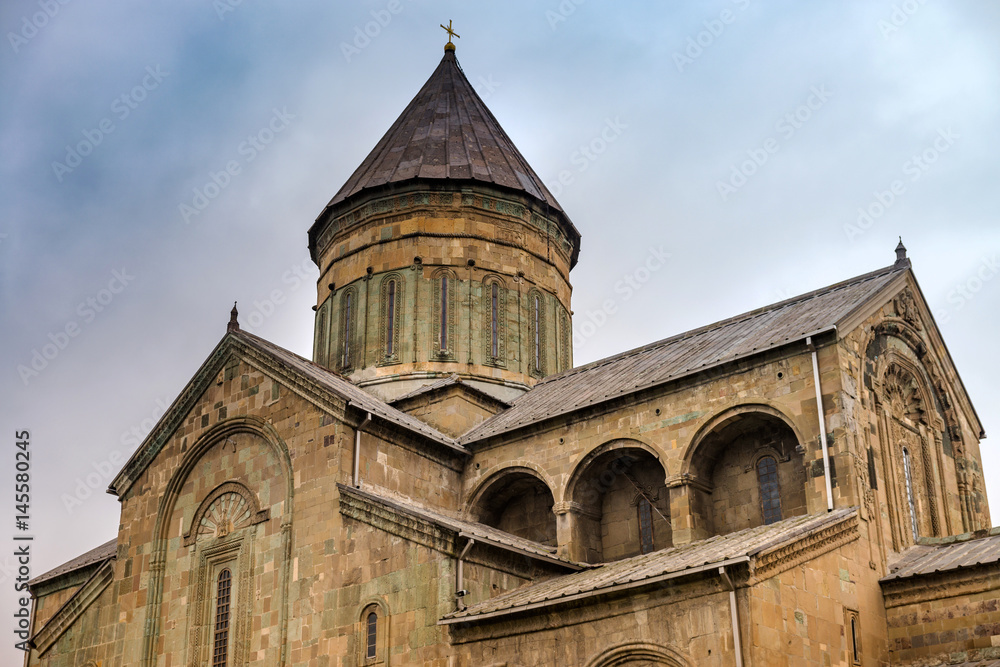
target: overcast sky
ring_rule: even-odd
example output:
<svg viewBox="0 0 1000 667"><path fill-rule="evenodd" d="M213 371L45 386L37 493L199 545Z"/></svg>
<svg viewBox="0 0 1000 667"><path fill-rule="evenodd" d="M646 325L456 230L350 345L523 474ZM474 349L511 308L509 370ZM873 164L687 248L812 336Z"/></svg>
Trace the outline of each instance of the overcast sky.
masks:
<svg viewBox="0 0 1000 667"><path fill-rule="evenodd" d="M196 0L144 3L50 1L16 1L0 7L3 101L0 110L0 306L3 317L0 380L5 464L0 489L10 509L14 430L31 431L33 576L115 536L119 503L103 489L223 335L233 301L238 299L244 328L310 357L316 268L308 260L306 230L436 67L446 37L438 25L454 19L460 62L468 78L583 234L579 265L573 272L577 362L583 363L891 264L899 234L990 439L982 443L990 498L1000 513L998 378L1000 206L1000 4L986 0L937 2L723 0L697 3L578 0L488 3L381 0L363 2ZM655 251L671 258L633 293L614 289ZM0 568L0 615L13 607L10 576ZM587 324L609 299L615 311L601 327Z"/></svg>

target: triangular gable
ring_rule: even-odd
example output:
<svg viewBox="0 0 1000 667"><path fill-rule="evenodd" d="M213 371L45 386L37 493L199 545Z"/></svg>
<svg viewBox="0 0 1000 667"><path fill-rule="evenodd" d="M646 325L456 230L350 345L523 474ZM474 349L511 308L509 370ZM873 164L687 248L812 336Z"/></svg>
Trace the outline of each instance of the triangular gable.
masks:
<svg viewBox="0 0 1000 667"><path fill-rule="evenodd" d="M946 376L955 379L953 386L956 394L952 396L961 405L967 419L981 438L985 438L985 433L980 419L953 360L935 319L910 265L909 260L904 260L900 266L906 268L851 312L843 316L835 323L839 339L845 338L866 320L887 304L909 290L915 312L910 317L916 319L924 330L934 349L941 353L935 356L943 364ZM923 351L918 349L918 355L923 357Z"/></svg>
<svg viewBox="0 0 1000 667"><path fill-rule="evenodd" d="M121 497L130 489L167 443L211 384L233 362L243 362L272 378L321 410L331 414L342 413L347 406L351 406L453 452L463 454L468 453L452 439L414 418L399 411L360 389L328 370L260 338L236 329L228 332L184 388L111 483L108 492Z"/></svg>

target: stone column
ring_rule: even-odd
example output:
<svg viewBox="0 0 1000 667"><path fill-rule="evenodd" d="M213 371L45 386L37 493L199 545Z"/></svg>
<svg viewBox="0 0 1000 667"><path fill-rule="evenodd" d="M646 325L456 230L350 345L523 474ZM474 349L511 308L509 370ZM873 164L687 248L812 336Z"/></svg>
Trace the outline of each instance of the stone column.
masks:
<svg viewBox="0 0 1000 667"><path fill-rule="evenodd" d="M710 537L714 534L711 507L711 491L689 478L668 481L670 517L673 545L678 546Z"/></svg>

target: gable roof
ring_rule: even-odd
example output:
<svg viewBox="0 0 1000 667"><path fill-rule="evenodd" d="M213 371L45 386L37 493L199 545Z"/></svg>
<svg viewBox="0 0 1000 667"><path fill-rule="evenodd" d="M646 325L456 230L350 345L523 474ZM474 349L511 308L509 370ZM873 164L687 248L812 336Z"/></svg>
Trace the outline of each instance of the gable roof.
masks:
<svg viewBox="0 0 1000 667"><path fill-rule="evenodd" d="M327 205L327 209L364 190L414 179L444 179L481 181L526 193L562 213L561 207L509 138L462 72L453 51L446 51L437 68L371 152Z"/></svg>
<svg viewBox="0 0 1000 667"><path fill-rule="evenodd" d="M487 618L597 595L625 587L643 585L661 580L744 562L789 545L819 531L850 521L857 513L856 508L846 508L827 513L795 517L769 525L752 528L683 545L600 565L591 569L525 585L513 591L445 615L440 622L444 624Z"/></svg>
<svg viewBox="0 0 1000 667"><path fill-rule="evenodd" d="M29 589L34 588L38 585L66 574L115 558L117 553L117 537L32 579L28 583Z"/></svg>
<svg viewBox="0 0 1000 667"><path fill-rule="evenodd" d="M530 391L514 400L512 408L485 421L459 439L464 444L475 442L553 417L565 414L688 376L704 370L830 331L868 303L878 294L901 285L909 267L909 261L901 263L718 322L545 378Z"/></svg>
<svg viewBox="0 0 1000 667"><path fill-rule="evenodd" d="M472 393L491 402L505 407L509 407L509 403L486 392L468 383L464 382L458 374L453 374L448 377L443 378L431 383L423 385L414 390L389 400L389 405L395 405L420 396L438 391L453 386L459 386Z"/></svg>
<svg viewBox="0 0 1000 667"><path fill-rule="evenodd" d="M1000 526L992 529L985 535L969 534L940 539L944 543L936 544L919 544L911 547L904 552L899 560L891 566L890 573L881 579L882 582L892 581L967 568L1000 562Z"/></svg>
<svg viewBox="0 0 1000 667"><path fill-rule="evenodd" d="M227 361L235 357L245 360L256 368L280 380L292 390L324 410L332 410L334 404L328 399L335 397L362 411L457 454L468 455L468 451L455 440L414 417L406 414L357 387L339 375L279 346L235 327L230 329L164 414L111 483L108 492L120 497L128 490L163 447L217 374L225 367Z"/></svg>
<svg viewBox="0 0 1000 667"><path fill-rule="evenodd" d="M420 519L461 536L492 545L501 549L529 556L547 562L561 565L573 570L579 570L591 567L559 556L555 547L550 547L477 522L453 517L436 510L429 509L407 500L387 496L385 492L379 493L367 489L363 490L338 483L337 488L342 496L353 497L388 508L394 511Z"/></svg>

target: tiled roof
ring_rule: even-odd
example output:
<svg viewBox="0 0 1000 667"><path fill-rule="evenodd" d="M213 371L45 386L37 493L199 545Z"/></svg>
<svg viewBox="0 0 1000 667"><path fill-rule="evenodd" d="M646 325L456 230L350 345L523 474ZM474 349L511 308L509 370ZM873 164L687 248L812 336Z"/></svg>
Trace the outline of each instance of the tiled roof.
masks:
<svg viewBox="0 0 1000 667"><path fill-rule="evenodd" d="M558 603L566 599L599 594L624 585L638 585L647 580L698 571L718 564L740 562L849 518L856 513L856 508L846 508L827 513L792 518L766 526L756 527L606 564L584 571L560 576L537 583L529 584L507 593L443 616L444 621L470 620L474 618L515 612L522 609Z"/></svg>
<svg viewBox="0 0 1000 667"><path fill-rule="evenodd" d="M285 366L310 379L348 400L350 404L373 415L431 439L462 453L467 451L452 438L440 432L418 419L400 411L354 385L339 375L268 341L242 330L236 330L231 333L240 340L271 357Z"/></svg>
<svg viewBox="0 0 1000 667"><path fill-rule="evenodd" d="M115 558L117 546L117 537L53 569L48 571L29 581L29 587L33 588L38 584L110 559Z"/></svg>
<svg viewBox="0 0 1000 667"><path fill-rule="evenodd" d="M453 51L447 51L432 75L367 157L328 204L329 208L366 189L413 179L444 179L481 181L524 192L561 212L561 207L509 138L462 72Z"/></svg>
<svg viewBox="0 0 1000 667"><path fill-rule="evenodd" d="M909 266L908 262L877 271L610 357L543 379L532 390L514 400L511 408L483 422L460 439L463 444L474 442L582 408L588 407L802 339L830 329L869 301L873 296L906 271Z"/></svg>
<svg viewBox="0 0 1000 667"><path fill-rule="evenodd" d="M890 573L881 580L888 581L987 564L1000 562L1000 528L993 528L988 535L977 537L973 535L945 538L947 543L930 545L920 544L907 549L891 567Z"/></svg>
<svg viewBox="0 0 1000 667"><path fill-rule="evenodd" d="M387 491L381 490L377 493L370 489L359 489L337 483L340 494L361 498L369 502L384 506L398 512L416 517L452 532L482 541L504 549L527 553L550 562L556 562L572 569L582 569L590 566L559 557L555 548L522 538L484 524L458 518L418 505L412 501L388 495Z"/></svg>

